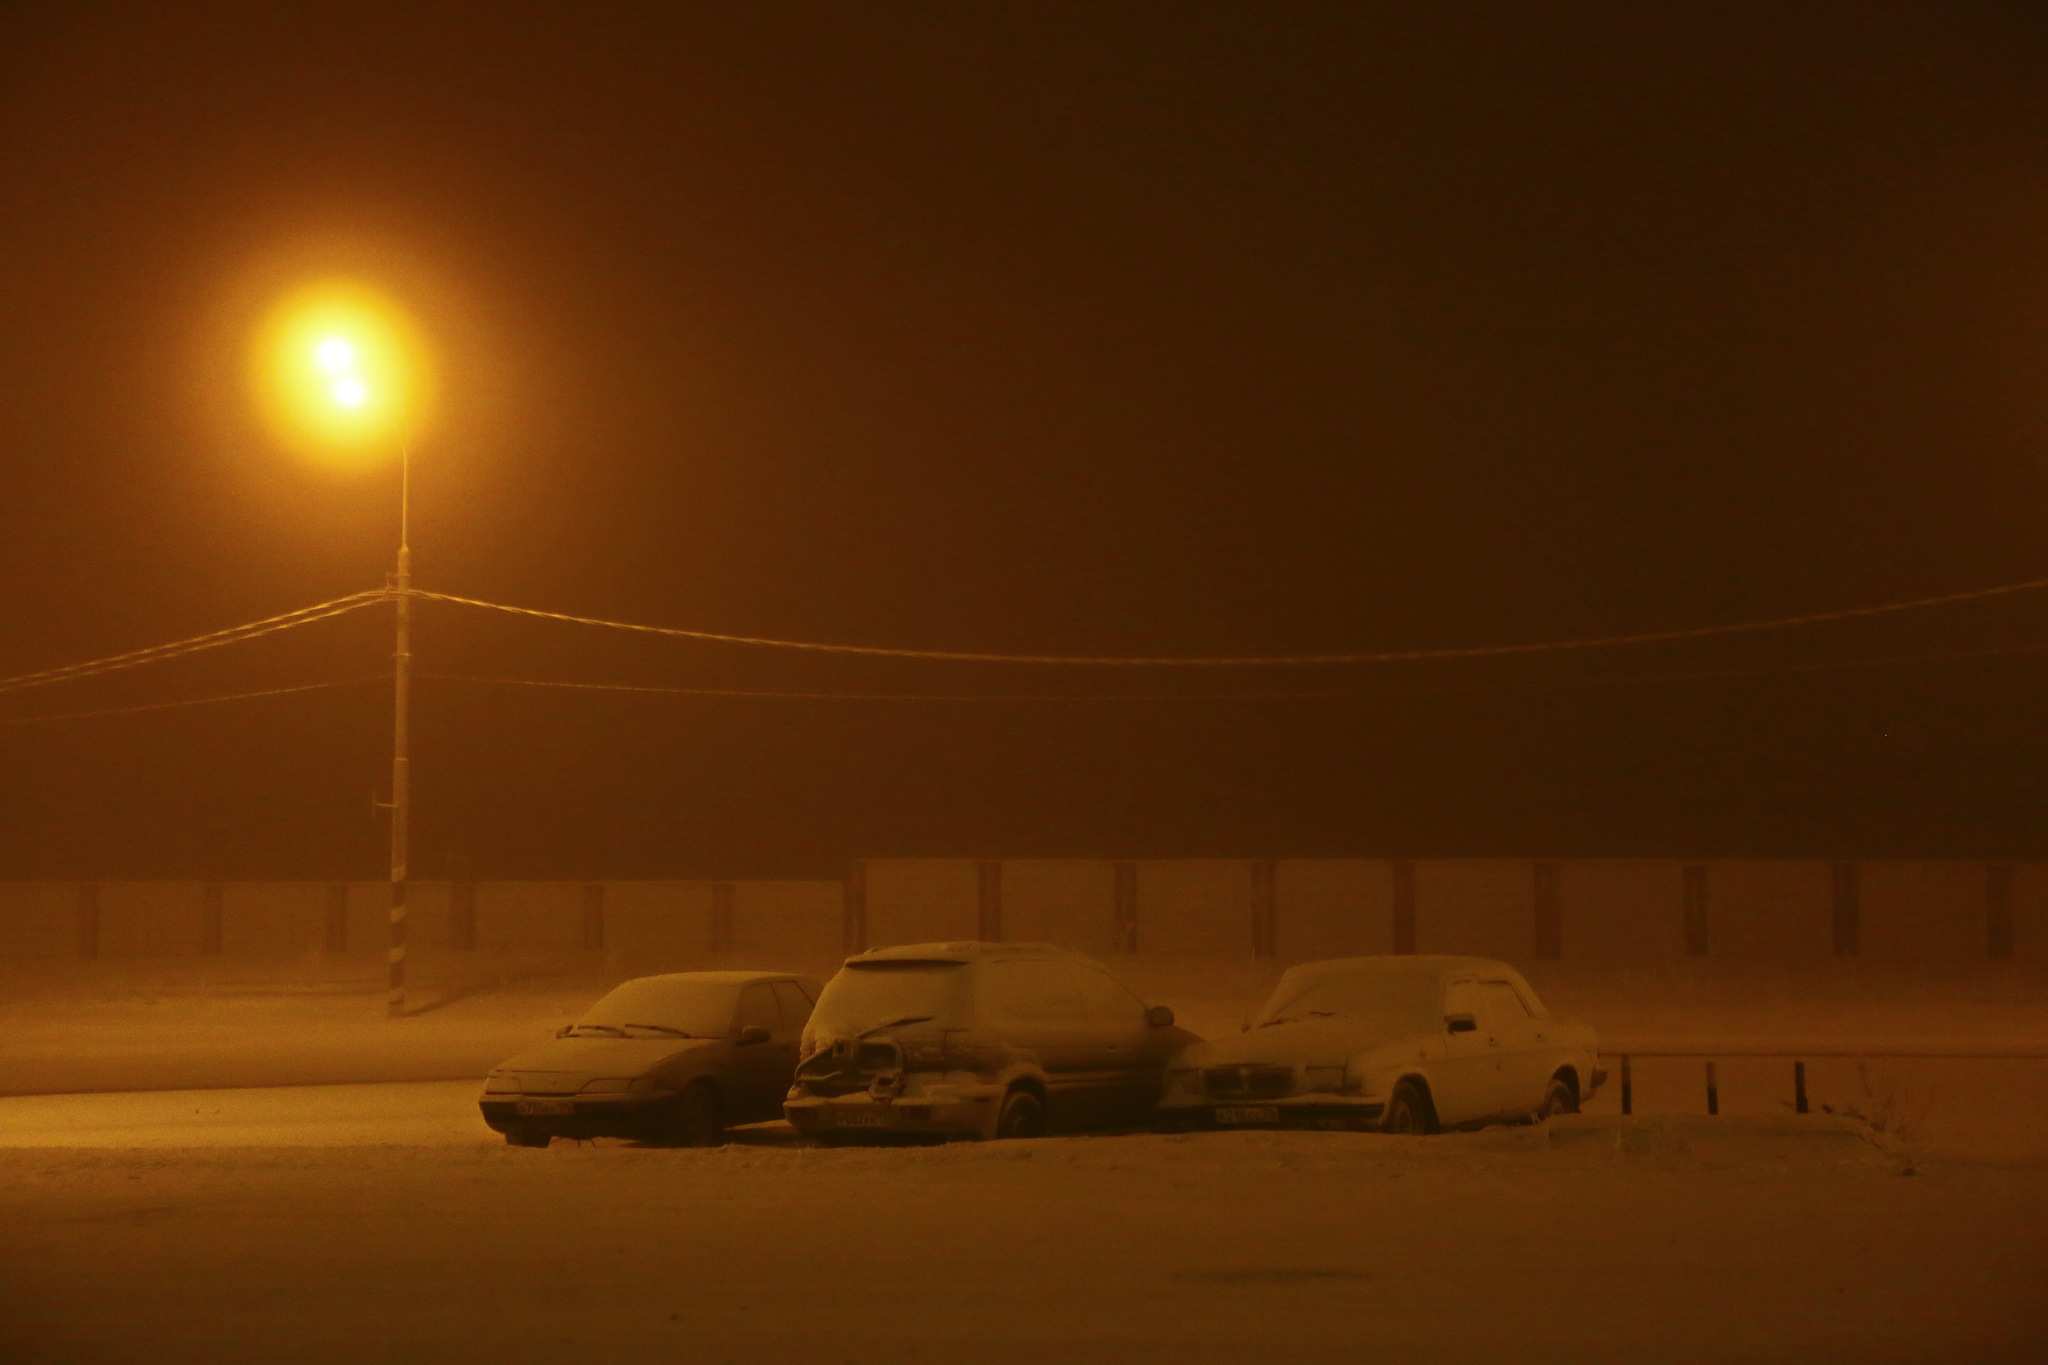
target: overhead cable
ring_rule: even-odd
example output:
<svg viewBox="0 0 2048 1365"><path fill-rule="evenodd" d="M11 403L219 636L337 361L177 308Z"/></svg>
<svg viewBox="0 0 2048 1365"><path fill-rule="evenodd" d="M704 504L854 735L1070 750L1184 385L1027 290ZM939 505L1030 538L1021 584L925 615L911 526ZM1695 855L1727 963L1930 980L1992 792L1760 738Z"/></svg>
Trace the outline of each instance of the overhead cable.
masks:
<svg viewBox="0 0 2048 1365"><path fill-rule="evenodd" d="M2048 652L2048 643L1957 652L1885 656L1795 664L1698 671L1645 673L1589 677L1362 688L1216 693L1109 693L1105 694L1013 693L900 693L718 689L428 673L414 675L423 679L546 689L613 692L717 698L897 702L1072 703L1336 700L1399 695L1428 695L1479 692L1560 690L1779 675L1970 660Z"/></svg>
<svg viewBox="0 0 2048 1365"><path fill-rule="evenodd" d="M1042 665L1143 667L1269 667L1410 662L1562 652L1759 632L1950 605L2048 588L2048 577L1987 588L1881 604L1736 623L1561 640L1442 648L1267 656L1085 656L1016 654L920 649L765 638L618 621L502 604L418 589L406 590L415 597L538 619L718 643L812 652L936 661Z"/></svg>
<svg viewBox="0 0 2048 1365"><path fill-rule="evenodd" d="M367 590L287 613L177 641L126 652L91 661L0 679L0 692L13 691L120 670L237 643L352 612L390 598L386 590Z"/></svg>
<svg viewBox="0 0 2048 1365"><path fill-rule="evenodd" d="M653 685L597 683L454 674L423 673L413 675L422 679L537 688L746 699L917 702L1113 702L1311 699L1337 699L1361 695L1355 689L1264 693L1131 693L1085 694L892 693L691 688Z"/></svg>
<svg viewBox="0 0 2048 1365"><path fill-rule="evenodd" d="M187 699L168 702L55 714L0 719L0 728L42 723L142 713L339 688L374 681L388 681L393 675L386 673L346 679Z"/></svg>

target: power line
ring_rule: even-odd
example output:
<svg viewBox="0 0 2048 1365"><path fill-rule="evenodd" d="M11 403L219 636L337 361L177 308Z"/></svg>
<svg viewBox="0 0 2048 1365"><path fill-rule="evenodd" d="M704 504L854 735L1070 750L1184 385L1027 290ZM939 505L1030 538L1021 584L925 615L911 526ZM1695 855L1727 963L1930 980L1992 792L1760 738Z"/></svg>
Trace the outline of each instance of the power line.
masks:
<svg viewBox="0 0 2048 1365"><path fill-rule="evenodd" d="M755 637L610 620L508 605L418 589L409 590L411 596L531 618L710 642L812 652L955 662L1083 666L1155 667L1265 667L1408 662L1549 653L1750 633L1938 607L2048 588L2048 577L1981 589L1882 604L1736 623L1563 640L1430 649L1273 656L1081 656L1013 654L917 649Z"/></svg>
<svg viewBox="0 0 2048 1365"><path fill-rule="evenodd" d="M1071 703L1337 700L1396 695L1428 695L1478 692L1558 690L1779 675L1969 660L2048 652L2048 643L1960 652L1883 656L1797 664L1697 671L1615 675L1604 677L1502 681L1460 684L1234 693L1118 693L1098 694L888 693L691 688L653 685L599 683L451 674L419 674L422 679L535 688L720 698L898 702Z"/></svg>
<svg viewBox="0 0 2048 1365"><path fill-rule="evenodd" d="M188 699L162 703L5 719L0 721L0 728L42 723L141 713L300 693L351 686L373 681L388 681L391 675L387 673L347 679Z"/></svg>
<svg viewBox="0 0 2048 1365"><path fill-rule="evenodd" d="M1257 667L1397 662L1525 655L1747 633L1924 609L2048 588L2048 578L1855 608L1737 623L1564 640L1437 649L1277 656L1141 657L1033 655L928 650L773 639L615 621L502 604L418 589L402 590L410 596L533 618L673 637L802 651L942 661L1094 666ZM268 618L180 640L66 666L0 678L0 693L98 675L253 639L348 613L394 597L393 589L363 591ZM687 695L784 696L799 699L947 700L1037 700L1061 698L924 693L916 694L782 693L706 689L668 689ZM2025 647L1954 655L1931 655L1707 674L1652 675L1661 678L1709 677L1973 657L2032 650ZM1122 694L1073 700L1195 699L1191 694ZM532 680L503 680L520 684L601 687L639 691L626 685L550 684ZM1263 695L1301 697L1363 695L1333 691ZM1478 685L1478 687L1553 686L1557 683ZM1475 690L1452 687L1420 690Z"/></svg>
<svg viewBox="0 0 2048 1365"><path fill-rule="evenodd" d="M177 641L126 652L91 661L0 679L0 692L13 691L125 669L240 642L352 612L389 598L390 594L382 589L357 593L279 615Z"/></svg>
<svg viewBox="0 0 2048 1365"><path fill-rule="evenodd" d="M422 679L544 688L709 697L807 700L947 702L1085 702L1259 700L1324 698L1333 699L1362 695L1355 690L1341 690L1219 694L1207 693L1016 694L932 693L876 693L689 688L651 685L595 683L451 674L418 674Z"/></svg>

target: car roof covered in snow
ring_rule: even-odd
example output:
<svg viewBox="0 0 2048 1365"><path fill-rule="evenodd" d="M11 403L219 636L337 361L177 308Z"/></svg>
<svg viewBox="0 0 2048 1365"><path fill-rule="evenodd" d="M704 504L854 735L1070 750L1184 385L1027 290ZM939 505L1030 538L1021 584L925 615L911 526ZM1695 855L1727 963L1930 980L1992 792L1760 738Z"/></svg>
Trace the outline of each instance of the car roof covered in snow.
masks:
<svg viewBox="0 0 2048 1365"><path fill-rule="evenodd" d="M721 970L669 973L637 978L633 980L719 985L742 985L780 980L810 981L815 979L801 973L778 971Z"/></svg>
<svg viewBox="0 0 2048 1365"><path fill-rule="evenodd" d="M1331 959L1300 964L1288 969L1281 978L1281 982L1297 986L1323 976L1352 975L1425 976L1446 977L1463 972L1500 973L1507 980L1519 980L1519 974L1505 962L1476 956L1435 954L1400 954Z"/></svg>
<svg viewBox="0 0 2048 1365"><path fill-rule="evenodd" d="M845 960L848 966L887 961L908 961L965 963L978 960L1062 957L1085 957L1075 951L1050 944L967 941L944 941L873 948Z"/></svg>

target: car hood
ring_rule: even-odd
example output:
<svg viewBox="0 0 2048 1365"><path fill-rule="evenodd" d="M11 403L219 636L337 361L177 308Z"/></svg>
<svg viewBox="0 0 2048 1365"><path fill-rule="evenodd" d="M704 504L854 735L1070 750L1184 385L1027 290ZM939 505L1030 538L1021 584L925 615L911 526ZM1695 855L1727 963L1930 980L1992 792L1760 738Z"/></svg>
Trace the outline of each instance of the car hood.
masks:
<svg viewBox="0 0 2048 1365"><path fill-rule="evenodd" d="M705 1050L721 1040L705 1039L574 1037L555 1039L500 1063L493 1071L523 1073L554 1073L584 1077L636 1077L680 1056Z"/></svg>
<svg viewBox="0 0 2048 1365"><path fill-rule="evenodd" d="M1338 1066L1358 1053L1402 1046L1420 1047L1426 1037L1371 1020L1336 1018L1280 1023L1197 1044L1182 1052L1175 1066L1262 1064L1297 1066Z"/></svg>

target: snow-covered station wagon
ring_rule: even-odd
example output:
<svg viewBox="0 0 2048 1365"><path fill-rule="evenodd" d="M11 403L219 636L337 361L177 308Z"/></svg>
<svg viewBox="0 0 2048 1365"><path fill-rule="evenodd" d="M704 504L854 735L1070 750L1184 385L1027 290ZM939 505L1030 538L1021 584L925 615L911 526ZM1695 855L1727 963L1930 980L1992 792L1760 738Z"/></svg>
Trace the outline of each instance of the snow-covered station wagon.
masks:
<svg viewBox="0 0 2048 1365"><path fill-rule="evenodd" d="M1323 961L1296 966L1285 973L1269 999L1238 1036L1193 1045L1171 1062L1160 1113L1168 1122L1190 1125L1372 1127L1405 1134L1574 1112L1604 1079L1592 1028L1553 1018L1521 975L1500 961L1462 956L1381 956Z"/></svg>

